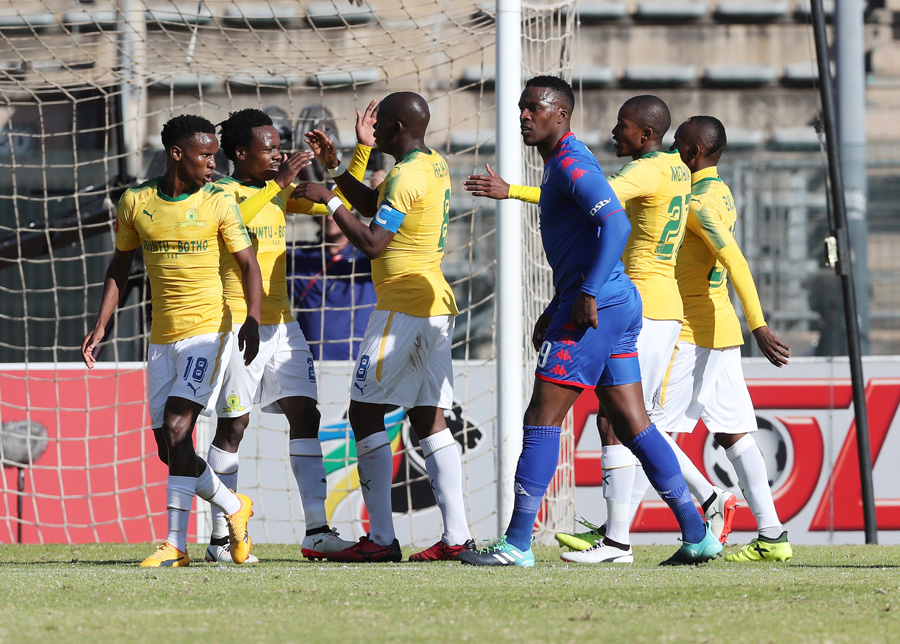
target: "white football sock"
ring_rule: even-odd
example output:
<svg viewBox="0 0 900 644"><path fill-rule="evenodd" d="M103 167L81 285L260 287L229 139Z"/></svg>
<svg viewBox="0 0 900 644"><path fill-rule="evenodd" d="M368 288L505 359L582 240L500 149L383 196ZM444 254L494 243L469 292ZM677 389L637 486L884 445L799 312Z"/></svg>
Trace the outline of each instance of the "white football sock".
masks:
<svg viewBox="0 0 900 644"><path fill-rule="evenodd" d="M768 538L777 538L784 530L775 508L764 460L757 444L751 435L747 434L725 451L734 468L743 494L757 522L760 536Z"/></svg>
<svg viewBox="0 0 900 644"><path fill-rule="evenodd" d="M222 484L211 468L203 462L204 470L196 480L196 494L214 506L220 508L227 516L235 513L241 509L241 501L234 493ZM198 460L203 460L198 457Z"/></svg>
<svg viewBox="0 0 900 644"><path fill-rule="evenodd" d="M327 493L326 471L324 465L321 444L318 438L290 439L289 447L291 468L298 486L301 501L304 511L306 530L327 526L327 518L325 504Z"/></svg>
<svg viewBox="0 0 900 644"><path fill-rule="evenodd" d="M668 433L660 432L671 446L676 456L683 475L688 486L693 496L701 505L711 497L715 493L712 485L683 451L674 439Z"/></svg>
<svg viewBox="0 0 900 644"><path fill-rule="evenodd" d="M635 475L630 504L629 527L633 524L634 519L640 504L643 500L646 493L647 489L651 487L648 479L640 462L636 460L635 469Z"/></svg>
<svg viewBox="0 0 900 644"><path fill-rule="evenodd" d="M186 552L187 531L197 478L169 475L166 491L167 495L167 513L168 531L166 539L181 552Z"/></svg>
<svg viewBox="0 0 900 644"><path fill-rule="evenodd" d="M239 459L238 453L234 453L223 450L211 444L207 456L207 463L224 486L232 490L237 490ZM229 535L224 512L219 508L213 505L211 509L212 523L211 538L223 538Z"/></svg>
<svg viewBox="0 0 900 644"><path fill-rule="evenodd" d="M369 539L379 545L390 545L396 537L392 521L391 484L393 472L392 453L389 439L386 431L380 431L356 442L358 471L362 494L369 516Z"/></svg>
<svg viewBox="0 0 900 644"><path fill-rule="evenodd" d="M426 467L432 489L443 518L444 528L442 539L448 545L462 545L471 538L468 526L463 498L462 481L462 471L458 444L449 428L440 431L419 441L424 455Z"/></svg>
<svg viewBox="0 0 900 644"><path fill-rule="evenodd" d="M606 501L607 507L606 537L618 543L625 545L630 543L629 529L631 516L631 500L635 477L635 465L637 460L633 454L625 445L603 445L601 453L601 464L603 471L603 495Z"/></svg>

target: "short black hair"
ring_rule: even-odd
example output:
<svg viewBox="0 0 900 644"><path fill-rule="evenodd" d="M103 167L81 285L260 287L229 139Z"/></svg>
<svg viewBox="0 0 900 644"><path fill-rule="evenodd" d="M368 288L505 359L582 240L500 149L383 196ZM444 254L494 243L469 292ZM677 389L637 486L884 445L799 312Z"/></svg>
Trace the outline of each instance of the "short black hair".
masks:
<svg viewBox="0 0 900 644"><path fill-rule="evenodd" d="M568 82L561 78L547 75L540 75L529 79L525 84L526 88L531 87L546 88L551 90L563 97L565 106L570 112L574 109L575 103L575 98L573 88Z"/></svg>
<svg viewBox="0 0 900 644"><path fill-rule="evenodd" d="M706 156L711 157L721 153L727 145L727 138L724 126L720 120L711 116L699 115L690 117L687 121L696 127L695 131L704 149Z"/></svg>
<svg viewBox="0 0 900 644"><path fill-rule="evenodd" d="M639 95L629 99L623 104L623 108L627 107L636 111L639 119L638 124L641 128L650 127L660 141L671 126L671 116L668 108L664 101L653 95Z"/></svg>
<svg viewBox="0 0 900 644"><path fill-rule="evenodd" d="M208 119L194 115L179 115L166 122L161 131L161 136L163 147L168 151L175 145L180 145L185 141L200 133L215 135L215 127Z"/></svg>
<svg viewBox="0 0 900 644"><path fill-rule="evenodd" d="M236 161L235 151L237 147L241 146L245 147L249 146L252 140L252 130L258 127L273 126L273 122L270 116L260 109L249 108L230 113L229 118L219 124L221 129L221 136L220 145L226 157L233 162Z"/></svg>

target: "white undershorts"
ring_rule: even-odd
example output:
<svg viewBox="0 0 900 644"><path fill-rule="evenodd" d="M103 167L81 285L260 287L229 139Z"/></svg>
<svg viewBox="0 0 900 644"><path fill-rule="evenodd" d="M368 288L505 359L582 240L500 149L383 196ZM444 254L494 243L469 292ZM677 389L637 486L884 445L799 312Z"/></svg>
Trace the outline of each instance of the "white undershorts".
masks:
<svg viewBox="0 0 900 644"><path fill-rule="evenodd" d="M740 348L711 349L694 345L684 341L678 341L670 369L662 389L660 411L655 411L651 418L659 430L674 433L690 433L694 428L701 417L711 433L737 434L757 431L755 413L742 370Z"/></svg>
<svg viewBox="0 0 900 644"><path fill-rule="evenodd" d="M306 340L297 321L280 324L263 325L259 327L260 344L259 353L250 365L245 365L243 356L238 347L237 335L242 325L234 325L232 353L217 400L215 411L219 417L226 418L240 417L250 412L253 404L260 403L261 411L271 413L283 413L278 402L285 398L301 396L317 400L317 386L313 358Z"/></svg>
<svg viewBox="0 0 900 644"><path fill-rule="evenodd" d="M455 317L448 315L418 317L398 312L376 310L371 314L359 352L351 388L351 399L360 402L397 405L407 408L430 406L448 409L452 406L452 380L451 343Z"/></svg>
<svg viewBox="0 0 900 644"><path fill-rule="evenodd" d="M673 320L657 320L644 317L642 321L642 328L636 342L645 407L649 414L659 406L660 391L682 327L682 322Z"/></svg>
<svg viewBox="0 0 900 644"><path fill-rule="evenodd" d="M212 410L206 408L210 400L216 401L212 394L220 387L223 366L229 359L232 346L232 333L212 333L195 336L167 344L149 344L147 366L149 406L152 429L163 427L165 403L170 396L184 398L204 406L203 415L210 415Z"/></svg>

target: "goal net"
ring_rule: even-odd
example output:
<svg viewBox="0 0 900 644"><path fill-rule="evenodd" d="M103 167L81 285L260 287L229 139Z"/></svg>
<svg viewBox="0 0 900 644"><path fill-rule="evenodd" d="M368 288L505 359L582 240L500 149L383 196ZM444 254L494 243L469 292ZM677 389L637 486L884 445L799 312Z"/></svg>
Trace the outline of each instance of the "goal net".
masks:
<svg viewBox="0 0 900 644"><path fill-rule="evenodd" d="M493 446L496 315L494 300L497 243L493 202L476 200L462 190L463 178L494 161L494 74L519 72L495 69L494 5L462 0L303 1L22 0L0 9L0 221L0 445L3 473L2 541L57 542L152 540L165 533L165 474L149 431L143 365L149 332L149 288L141 260L137 260L93 372L80 362L80 342L95 318L105 272L113 251L115 202L127 187L164 170L159 131L168 118L189 112L219 123L233 110L256 106L272 114L287 149L300 149L304 131L325 127L350 158L355 111L393 91L416 91L428 100L432 115L427 143L447 158L452 177L449 232L443 268L454 289L460 311L453 340L455 402L447 420L463 451L466 502L477 538L496 536L496 454ZM287 431L283 417L255 412L241 448L239 488L255 499L254 539L262 541L297 543L304 534L303 516L287 457ZM365 532L367 517L359 489L353 440L345 417L354 366L351 360L318 360L317 369L331 521L349 538ZM395 456L393 499L398 536L403 544L429 545L441 534L441 524L418 445L400 409L385 417ZM575 17L574 2L523 7L523 79L541 72L569 76ZM287 240L322 255L321 268L296 277L318 279L322 291L363 289L371 276L363 265L332 277L318 223L309 217L289 218ZM552 293L533 210L528 209L522 281L526 300L525 345L530 346L530 326ZM573 496L572 443L569 431L559 472L540 518L543 534L570 527ZM207 421L197 425L197 448L206 452L214 425ZM364 318L370 309L352 299L341 304L352 319ZM208 527L199 502L192 536L203 539ZM538 159L526 155L527 181L539 182ZM365 179L392 161L374 154ZM531 353L522 372L530 390ZM312 168L310 178L325 180L322 168ZM220 156L217 171L227 175L228 163ZM297 313L312 312L295 298Z"/></svg>

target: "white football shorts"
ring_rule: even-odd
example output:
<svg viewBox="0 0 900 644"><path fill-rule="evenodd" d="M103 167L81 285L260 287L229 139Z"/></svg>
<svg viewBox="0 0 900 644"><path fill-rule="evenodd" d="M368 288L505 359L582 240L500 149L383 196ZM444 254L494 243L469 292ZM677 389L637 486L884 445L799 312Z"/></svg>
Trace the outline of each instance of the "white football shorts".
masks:
<svg viewBox="0 0 900 644"><path fill-rule="evenodd" d="M454 326L454 317L449 315L418 317L398 312L376 310L371 314L359 352L355 371L352 377L351 399L360 402L383 404L394 404L407 408L430 406L448 409L452 406L452 381L451 343Z"/></svg>
<svg viewBox="0 0 900 644"><path fill-rule="evenodd" d="M250 365L245 365L243 356L238 347L238 335L241 325L234 325L232 353L217 397L216 414L224 418L236 418L249 413L253 404L260 403L261 411L269 413L283 413L278 401L290 397L302 396L317 400L317 385L313 358L306 340L297 321L281 324L261 325L259 329L260 341L259 353Z"/></svg>
<svg viewBox="0 0 900 644"><path fill-rule="evenodd" d="M713 349L698 346L679 340L660 395L661 408L650 417L660 430L673 433L688 433L692 431L701 417L711 433L739 434L757 431L755 413L742 370L740 347Z"/></svg>
<svg viewBox="0 0 900 644"><path fill-rule="evenodd" d="M232 333L225 332L198 335L171 343L149 345L147 363L149 406L152 429L163 427L163 417L166 400L170 397L184 398L204 406L203 415L210 415L213 410L206 408L210 401L215 401L213 394L219 388L224 367L230 357L232 345Z"/></svg>
<svg viewBox="0 0 900 644"><path fill-rule="evenodd" d="M682 322L673 320L657 320L644 317L642 321L642 327L636 343L641 374L641 380L645 407L648 413L659 406L660 391L682 327Z"/></svg>

